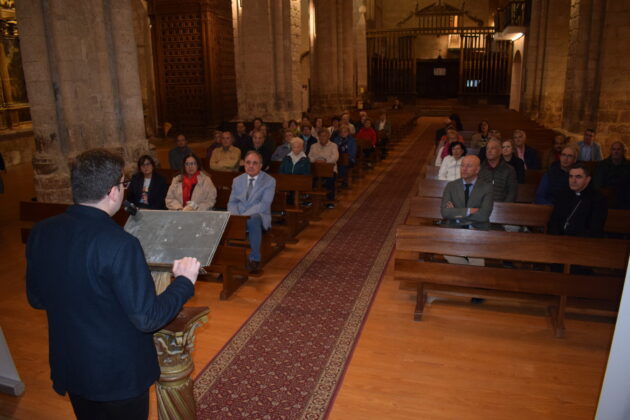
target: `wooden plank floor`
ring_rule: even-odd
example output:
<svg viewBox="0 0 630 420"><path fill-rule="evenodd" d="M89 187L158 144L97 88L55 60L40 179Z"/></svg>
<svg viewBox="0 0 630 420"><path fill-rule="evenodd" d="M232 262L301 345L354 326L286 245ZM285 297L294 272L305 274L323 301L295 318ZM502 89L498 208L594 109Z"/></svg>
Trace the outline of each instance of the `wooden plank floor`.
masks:
<svg viewBox="0 0 630 420"><path fill-rule="evenodd" d="M543 311L538 308L489 302L475 307L462 300L438 300L427 308L424 322L413 322L414 293L400 289L393 279L391 263L379 290L346 376L330 415L331 419L486 419L587 419L593 417L605 366L614 324L606 319L571 316L567 319L567 338L555 339ZM59 397L51 388L47 355L47 330L45 313L28 307L24 291L24 247L19 242L19 223L17 219L17 202L34 196L29 164L10 168L5 183L8 193L0 196L0 322L27 391L20 399L0 394L0 419L72 419L72 411L67 397ZM343 194L342 204L303 232L297 245L290 245L267 266L262 277L250 280L228 301L218 301L220 284L200 281L190 305L210 305L210 322L198 331L194 359L197 373L217 352L284 276L303 256L369 182L384 166L380 165L360 185ZM156 418L155 400L152 395L151 418Z"/></svg>

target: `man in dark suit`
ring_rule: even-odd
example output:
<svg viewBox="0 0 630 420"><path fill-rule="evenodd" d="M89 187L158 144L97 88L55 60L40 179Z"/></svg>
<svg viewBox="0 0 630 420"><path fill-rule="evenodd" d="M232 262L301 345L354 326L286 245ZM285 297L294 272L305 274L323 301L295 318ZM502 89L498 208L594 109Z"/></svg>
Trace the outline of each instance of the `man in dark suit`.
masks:
<svg viewBox="0 0 630 420"><path fill-rule="evenodd" d="M515 155L519 158L524 161L525 165L525 169L531 169L535 170L540 169L540 164L537 151L529 146L526 145L526 133L522 130L515 130L513 134L513 138L515 146L516 146Z"/></svg>
<svg viewBox="0 0 630 420"><path fill-rule="evenodd" d="M490 228L489 218L493 208L493 186L477 178L480 170L480 162L478 157L473 155L464 157L461 166L461 178L450 182L445 186L441 204L441 209L442 217L447 220L448 227L486 229Z"/></svg>
<svg viewBox="0 0 630 420"><path fill-rule="evenodd" d="M247 223L248 237L251 249L246 268L255 273L260 268L262 233L271 227L271 206L275 193L276 182L273 177L262 171L262 156L257 151L249 151L245 156L244 161L245 173L233 179L231 194L228 203L228 210L231 214L249 216Z"/></svg>
<svg viewBox="0 0 630 420"><path fill-rule="evenodd" d="M69 394L77 419L113 418L128 419L144 419L148 418L149 388L159 377L160 371L152 334L173 319L179 312L184 302L192 296L200 263L192 257L174 261L173 270L176 279L161 295L156 296L155 287L139 241L110 219L120 208L128 181L124 181L122 173L124 162L120 157L100 148L82 153L76 159L70 172L74 204L65 213L38 223L29 236L26 252L27 260L27 294L29 302L34 308L46 310L49 328L49 358L54 391L62 395Z"/></svg>

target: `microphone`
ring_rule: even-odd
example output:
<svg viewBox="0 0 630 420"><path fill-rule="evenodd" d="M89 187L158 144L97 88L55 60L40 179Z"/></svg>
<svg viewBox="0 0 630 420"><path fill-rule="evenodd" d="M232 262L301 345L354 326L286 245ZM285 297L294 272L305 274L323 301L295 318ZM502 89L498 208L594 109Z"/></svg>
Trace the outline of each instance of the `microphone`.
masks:
<svg viewBox="0 0 630 420"><path fill-rule="evenodd" d="M132 203L127 200L124 200L123 203L124 211L131 215L131 216L135 216L138 212L138 208Z"/></svg>

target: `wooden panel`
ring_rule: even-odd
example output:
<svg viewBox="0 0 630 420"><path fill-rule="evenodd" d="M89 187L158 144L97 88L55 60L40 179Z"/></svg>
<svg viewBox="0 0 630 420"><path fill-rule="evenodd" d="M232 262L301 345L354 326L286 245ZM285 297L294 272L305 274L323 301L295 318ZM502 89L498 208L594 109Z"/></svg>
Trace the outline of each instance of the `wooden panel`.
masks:
<svg viewBox="0 0 630 420"><path fill-rule="evenodd" d="M207 134L208 127L216 125L222 120L232 118L236 112L236 96L233 35L231 16L231 6L229 0L216 0L212 2L197 0L174 2L167 0L158 0L151 3L152 30L159 118L161 122L171 122L176 129L195 134Z"/></svg>

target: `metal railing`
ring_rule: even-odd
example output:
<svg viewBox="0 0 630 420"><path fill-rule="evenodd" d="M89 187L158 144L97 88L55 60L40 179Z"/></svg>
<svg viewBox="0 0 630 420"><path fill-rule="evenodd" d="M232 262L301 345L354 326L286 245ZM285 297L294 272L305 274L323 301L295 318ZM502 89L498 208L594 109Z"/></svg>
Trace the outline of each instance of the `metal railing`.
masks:
<svg viewBox="0 0 630 420"><path fill-rule="evenodd" d="M495 28L497 32L502 32L507 26L528 26L530 22L531 8L531 1L527 0L522 0L518 1L511 1L503 8L498 9L495 18Z"/></svg>

